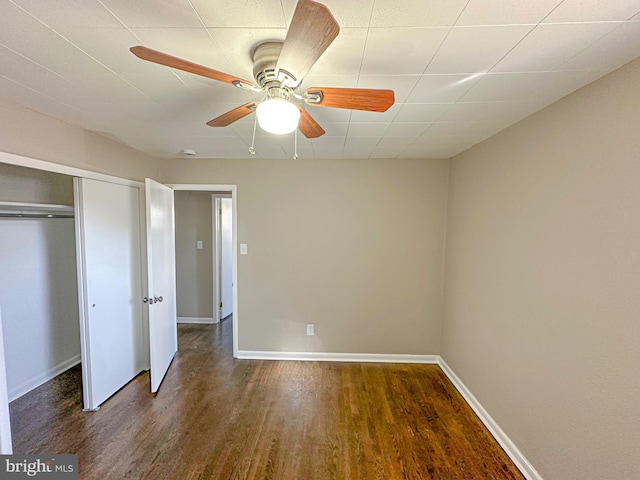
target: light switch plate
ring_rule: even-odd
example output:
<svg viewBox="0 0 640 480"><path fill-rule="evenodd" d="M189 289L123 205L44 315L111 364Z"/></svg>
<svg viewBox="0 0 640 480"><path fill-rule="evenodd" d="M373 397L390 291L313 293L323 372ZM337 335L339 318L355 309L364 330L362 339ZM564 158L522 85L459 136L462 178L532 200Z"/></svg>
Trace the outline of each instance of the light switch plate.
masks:
<svg viewBox="0 0 640 480"><path fill-rule="evenodd" d="M203 241L199 240L197 242L197 249L203 249Z"/></svg>
<svg viewBox="0 0 640 480"><path fill-rule="evenodd" d="M240 254L243 255L247 255L248 251L247 248L247 244L240 244Z"/></svg>

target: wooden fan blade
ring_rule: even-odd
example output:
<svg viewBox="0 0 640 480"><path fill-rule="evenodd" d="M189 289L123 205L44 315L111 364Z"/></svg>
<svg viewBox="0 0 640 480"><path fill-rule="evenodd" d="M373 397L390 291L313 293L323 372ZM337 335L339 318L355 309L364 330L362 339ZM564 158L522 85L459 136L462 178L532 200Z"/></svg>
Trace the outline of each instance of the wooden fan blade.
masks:
<svg viewBox="0 0 640 480"><path fill-rule="evenodd" d="M131 53L144 60L173 68L209 78L222 82L232 84L239 83L248 86L253 86L252 82L222 72L176 57L142 46L135 46L130 48Z"/></svg>
<svg viewBox="0 0 640 480"><path fill-rule="evenodd" d="M324 130L306 110L299 106L298 107L301 113L298 128L303 134L307 138L317 138L325 134Z"/></svg>
<svg viewBox="0 0 640 480"><path fill-rule="evenodd" d="M327 7L311 0L299 0L277 62L276 71L282 70L292 75L295 79L295 85L299 84L302 79L340 32L340 27Z"/></svg>
<svg viewBox="0 0 640 480"><path fill-rule="evenodd" d="M308 105L336 108L351 109L368 111L383 112L387 110L394 104L394 92L390 90L347 88L337 88L311 87L304 93L305 101Z"/></svg>
<svg viewBox="0 0 640 480"><path fill-rule="evenodd" d="M253 112L254 112L259 102L255 101L247 103L228 112L208 122L207 121L207 125L213 127L220 127L227 126L234 122L243 118Z"/></svg>

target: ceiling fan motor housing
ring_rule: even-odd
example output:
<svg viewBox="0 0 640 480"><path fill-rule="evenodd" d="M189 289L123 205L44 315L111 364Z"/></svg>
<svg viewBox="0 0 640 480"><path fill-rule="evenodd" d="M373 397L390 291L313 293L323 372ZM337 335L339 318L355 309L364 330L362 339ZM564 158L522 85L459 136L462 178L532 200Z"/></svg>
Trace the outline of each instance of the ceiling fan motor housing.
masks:
<svg viewBox="0 0 640 480"><path fill-rule="evenodd" d="M259 85L267 90L275 86L293 88L297 85L296 78L285 70L281 69L277 72L276 65L284 42L276 41L270 41L261 43L255 47L252 57L254 63L253 70L254 77Z"/></svg>

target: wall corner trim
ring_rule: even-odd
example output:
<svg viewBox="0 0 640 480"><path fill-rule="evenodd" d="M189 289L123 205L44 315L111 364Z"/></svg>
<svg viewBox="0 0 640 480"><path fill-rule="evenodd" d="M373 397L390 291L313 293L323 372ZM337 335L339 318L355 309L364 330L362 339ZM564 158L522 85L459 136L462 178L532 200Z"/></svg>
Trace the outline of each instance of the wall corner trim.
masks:
<svg viewBox="0 0 640 480"><path fill-rule="evenodd" d="M485 426L521 472L527 480L543 480L543 478L525 457L524 455L516 446L465 385L444 360L440 356L438 363L445 374L477 415Z"/></svg>
<svg viewBox="0 0 640 480"><path fill-rule="evenodd" d="M177 323L182 324L212 324L216 323L212 317L177 317Z"/></svg>
<svg viewBox="0 0 640 480"><path fill-rule="evenodd" d="M438 364L439 359L438 355L389 354L338 353L316 352L289 352L267 351L254 351L238 350L237 359L270 360L312 361L353 362L380 363L405 363L428 364Z"/></svg>

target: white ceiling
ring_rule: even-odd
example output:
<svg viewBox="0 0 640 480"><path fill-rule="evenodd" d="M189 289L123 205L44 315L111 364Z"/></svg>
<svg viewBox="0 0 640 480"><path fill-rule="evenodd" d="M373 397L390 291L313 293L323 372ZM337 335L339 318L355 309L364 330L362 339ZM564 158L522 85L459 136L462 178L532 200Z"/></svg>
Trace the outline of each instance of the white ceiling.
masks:
<svg viewBox="0 0 640 480"><path fill-rule="evenodd" d="M397 103L384 113L306 107L327 133L311 141L298 134L298 152L302 158L451 157L640 55L640 0L324 0L341 26L341 32L300 86L393 88ZM227 128L210 128L205 123L226 111L261 96L235 87L137 59L128 49L135 45L143 45L253 81L250 48L265 40L283 40L296 0L29 0L0 0L0 95L25 106L114 139L158 157L176 157L183 148L196 149L199 157L248 158L254 122L253 114ZM286 158L293 154L294 135L276 136L257 131L257 157Z"/></svg>

